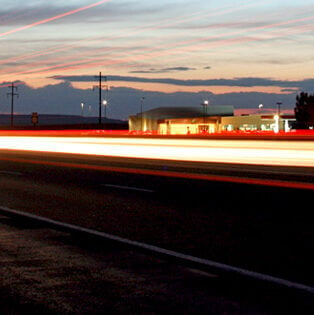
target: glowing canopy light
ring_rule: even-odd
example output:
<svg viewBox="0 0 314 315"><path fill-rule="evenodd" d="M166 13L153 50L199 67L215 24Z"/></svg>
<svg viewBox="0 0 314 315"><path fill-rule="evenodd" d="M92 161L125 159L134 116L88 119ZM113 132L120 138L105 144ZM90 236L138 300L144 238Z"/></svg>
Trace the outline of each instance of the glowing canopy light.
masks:
<svg viewBox="0 0 314 315"><path fill-rule="evenodd" d="M277 133L279 132L279 129L280 125L279 127L280 122L279 119L279 115L274 115L275 124L274 128L274 132Z"/></svg>

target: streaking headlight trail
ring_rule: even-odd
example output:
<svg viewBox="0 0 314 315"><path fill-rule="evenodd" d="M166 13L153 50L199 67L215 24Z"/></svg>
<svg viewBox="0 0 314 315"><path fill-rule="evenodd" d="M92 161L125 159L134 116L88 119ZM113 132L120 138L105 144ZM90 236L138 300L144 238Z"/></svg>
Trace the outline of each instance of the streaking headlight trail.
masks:
<svg viewBox="0 0 314 315"><path fill-rule="evenodd" d="M104 156L136 158L157 159L183 161L249 164L287 166L314 167L314 142L310 141L284 141L224 140L172 139L163 139L122 138L64 137L8 137L4 136L0 138L0 149L64 153Z"/></svg>

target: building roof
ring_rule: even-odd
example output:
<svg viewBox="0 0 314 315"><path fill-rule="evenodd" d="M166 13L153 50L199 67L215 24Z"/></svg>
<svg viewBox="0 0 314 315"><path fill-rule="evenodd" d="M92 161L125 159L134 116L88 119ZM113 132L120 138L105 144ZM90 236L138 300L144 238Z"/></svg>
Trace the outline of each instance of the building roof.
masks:
<svg viewBox="0 0 314 315"><path fill-rule="evenodd" d="M234 112L234 107L229 105L223 105L217 106L208 105L206 108L206 115L203 106L193 107L161 107L153 109L143 112L143 118L150 119L161 119L182 118L191 118L207 116L233 116ZM141 114L140 112L135 116L140 116Z"/></svg>

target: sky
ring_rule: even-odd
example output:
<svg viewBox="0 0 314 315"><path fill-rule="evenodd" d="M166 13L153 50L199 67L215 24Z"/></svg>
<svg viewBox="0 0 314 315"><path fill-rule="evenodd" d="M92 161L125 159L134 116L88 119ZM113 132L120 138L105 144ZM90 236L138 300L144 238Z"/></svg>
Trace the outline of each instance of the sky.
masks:
<svg viewBox="0 0 314 315"><path fill-rule="evenodd" d="M293 110L296 94L301 91L314 93L314 0L193 0L154 0L146 1L124 0L104 0L100 1L84 0L53 1L25 0L2 0L0 10L0 113L10 112L10 100L7 96L9 83L15 82L19 96L16 100L15 112L20 113L32 112L62 114L82 114L81 103L85 106L83 115L96 115L98 105L97 76L102 72L104 87L103 97L108 99L108 114L115 118L127 119L128 115L138 112L141 98L145 97L145 109L163 106L199 106L205 99L214 105L234 105L237 110L257 110L259 104L264 104L263 110L272 111L279 100L285 110Z"/></svg>

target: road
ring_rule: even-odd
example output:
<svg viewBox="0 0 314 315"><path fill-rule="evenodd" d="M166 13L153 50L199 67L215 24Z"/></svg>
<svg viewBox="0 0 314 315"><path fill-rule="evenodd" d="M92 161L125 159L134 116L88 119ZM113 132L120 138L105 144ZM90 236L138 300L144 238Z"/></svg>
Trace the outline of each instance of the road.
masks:
<svg viewBox="0 0 314 315"><path fill-rule="evenodd" d="M184 253L267 274L312 286L314 285L313 259L311 254L314 249L314 233L312 227L312 192L314 188L313 153L312 142L244 141L228 141L209 142L204 140L183 142L146 139L138 138L126 144L124 138L111 138L17 137L0 137L0 206L29 212L53 219L97 230Z"/></svg>
<svg viewBox="0 0 314 315"><path fill-rule="evenodd" d="M260 169L252 166L245 169L240 166L226 167L220 164L203 164L188 162L181 162L145 160L54 153L1 150L0 162L1 206L22 210L136 240L214 260L312 285L314 278L312 269L313 259L310 254L313 250L313 233L311 218L312 191L307 189L296 189L273 186L250 185L231 182L204 180L203 175L220 176L224 174L229 177L245 175L270 181L276 178L280 180L293 177L310 183L312 174L306 174L299 168L281 168L282 174L278 175L272 167L265 166ZM193 177L185 174L202 175Z"/></svg>
<svg viewBox="0 0 314 315"><path fill-rule="evenodd" d="M67 155L71 154L80 155L85 162L77 165L63 161L63 166L82 168L93 168L96 161L98 169L109 171L110 165L112 171L134 172L134 168L139 172L152 175L179 177L216 181L287 187L314 190L314 141L302 140L257 140L251 139L247 140L239 139L235 140L221 139L153 138L108 136L102 137L64 136L56 136L9 136L1 134L0 139L0 150L9 152L13 150L28 152L47 153L54 153ZM92 160L93 165L87 165L86 159ZM36 157L33 163L40 163ZM107 165L98 165L102 164L104 160ZM56 161L48 163L59 163Z"/></svg>
<svg viewBox="0 0 314 315"><path fill-rule="evenodd" d="M37 224L0 216L0 238L1 242L0 271L0 310L2 314L64 314L145 313L203 313L209 314L242 313L263 314L310 311L312 305L309 299L280 288L266 286L250 281L236 281L213 274L175 265L159 259L112 246L107 243L96 243L70 234L43 227Z"/></svg>

